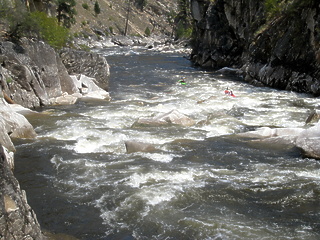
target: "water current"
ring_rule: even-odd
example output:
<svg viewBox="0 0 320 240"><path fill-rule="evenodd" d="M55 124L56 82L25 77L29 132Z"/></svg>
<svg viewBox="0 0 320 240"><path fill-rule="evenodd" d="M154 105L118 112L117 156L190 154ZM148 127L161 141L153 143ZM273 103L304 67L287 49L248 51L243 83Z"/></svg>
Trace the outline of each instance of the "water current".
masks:
<svg viewBox="0 0 320 240"><path fill-rule="evenodd" d="M42 228L52 232L71 235L79 239L93 240L98 239L139 239L143 240L158 239L177 240L228 239L320 239L320 163L313 159L303 157L298 149L277 144L255 143L244 139L236 134L264 126L273 127L304 127L308 113L319 104L319 99L307 95L252 86L231 77L195 68L180 52L159 52L137 48L114 47L96 50L105 56L111 68L110 87L111 101L83 100L71 106L53 106L37 110L42 114L26 116L39 134L35 140L16 140L16 174L22 189L26 190L29 203L35 211ZM190 127L175 125L151 127L132 127L137 119L171 111L177 110L195 120L196 124ZM125 143L128 139L152 144L160 151L149 153L126 153ZM224 96L225 87L233 89L236 97ZM186 85L176 84L183 76L186 80Z"/></svg>

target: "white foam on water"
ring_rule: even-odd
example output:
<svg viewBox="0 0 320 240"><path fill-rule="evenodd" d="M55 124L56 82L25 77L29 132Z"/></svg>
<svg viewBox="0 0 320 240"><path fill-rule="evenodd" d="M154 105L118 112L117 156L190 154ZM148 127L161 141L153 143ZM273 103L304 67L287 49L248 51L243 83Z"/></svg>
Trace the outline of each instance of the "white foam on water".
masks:
<svg viewBox="0 0 320 240"><path fill-rule="evenodd" d="M134 173L131 177L130 175L130 180L126 184L131 186L132 187L139 188L148 183L149 182L154 182L158 183L161 182L168 183L174 185L182 184L186 184L194 182L194 178L195 174L193 171L183 171L179 172L165 171L153 171L155 172L150 172L145 174L139 173Z"/></svg>
<svg viewBox="0 0 320 240"><path fill-rule="evenodd" d="M148 158L154 161L168 163L172 161L175 156L170 154L160 153L147 153L143 154L143 156Z"/></svg>

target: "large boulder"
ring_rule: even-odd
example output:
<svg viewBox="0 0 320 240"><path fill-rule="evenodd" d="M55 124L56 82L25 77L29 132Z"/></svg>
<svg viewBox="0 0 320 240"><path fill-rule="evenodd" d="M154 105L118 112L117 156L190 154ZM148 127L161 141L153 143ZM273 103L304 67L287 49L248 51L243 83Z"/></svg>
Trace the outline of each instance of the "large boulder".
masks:
<svg viewBox="0 0 320 240"><path fill-rule="evenodd" d="M240 136L250 138L266 138L279 137L283 137L287 136L293 138L291 139L295 139L304 129L300 128L274 128L266 127L262 127L254 131L251 131L237 134Z"/></svg>
<svg viewBox="0 0 320 240"><path fill-rule="evenodd" d="M94 78L89 77L82 74L78 75L71 75L71 77L78 88L83 97L88 98L95 98L100 99L109 100L111 99L109 94L108 92L104 90L96 84L96 79Z"/></svg>
<svg viewBox="0 0 320 240"><path fill-rule="evenodd" d="M60 96L64 93L72 94L78 92L78 90L75 86L66 69L62 63L57 53L48 45L42 42L34 41L26 39L22 39L17 45L11 42L4 42L0 43L0 81L2 88L6 95L16 103L26 107L31 108L51 104L50 99Z"/></svg>
<svg viewBox="0 0 320 240"><path fill-rule="evenodd" d="M304 152L307 157L311 157L313 158L320 159L320 123L319 123L314 126L307 129L306 129L300 133L296 140L296 143L297 147L301 148Z"/></svg>
<svg viewBox="0 0 320 240"><path fill-rule="evenodd" d="M162 113L150 118L141 118L136 121L133 126L143 126L145 125L150 126L169 125L173 125L171 124L178 125L187 126L191 126L195 124L195 121L189 117L182 113L177 110L173 110L167 113Z"/></svg>
<svg viewBox="0 0 320 240"><path fill-rule="evenodd" d="M254 142L258 142L281 146L287 145L286 146L294 147L296 143L296 140L298 136L304 129L300 128L275 128L263 127L253 131L245 132L243 133L239 133L238 136L239 136L250 139L250 141Z"/></svg>
<svg viewBox="0 0 320 240"><path fill-rule="evenodd" d="M316 109L317 110L314 110L311 112L306 120L306 123L309 124L315 123L319 122L320 116L320 110Z"/></svg>
<svg viewBox="0 0 320 240"><path fill-rule="evenodd" d="M303 151L305 156L313 158L320 159L320 123L317 123L316 125L307 129L301 128L275 128L263 127L256 130L238 134L238 136L244 137L252 140L250 141L267 143L275 145L288 145L292 147L294 146L299 148Z"/></svg>
<svg viewBox="0 0 320 240"><path fill-rule="evenodd" d="M14 111L9 104L6 103L3 98L0 98L0 144L1 144L11 151L15 151L15 148L11 140L11 137L20 138L33 138L36 136L36 132L35 132L33 127L26 118L22 115Z"/></svg>
<svg viewBox="0 0 320 240"><path fill-rule="evenodd" d="M104 56L96 53L89 52L70 49L67 48L60 51L60 56L64 65L67 69L69 75L77 75L82 74L94 79L95 84L104 90L108 91L109 78L110 74L109 66Z"/></svg>
<svg viewBox="0 0 320 240"><path fill-rule="evenodd" d="M35 213L27 203L26 194L22 189L21 191L19 184L17 180L14 176L11 168L12 168L8 162L7 157L6 150L0 144L0 209L1 207L0 216L0 238L5 240L6 239L18 239L41 240L45 238L41 231L40 226L37 220Z"/></svg>

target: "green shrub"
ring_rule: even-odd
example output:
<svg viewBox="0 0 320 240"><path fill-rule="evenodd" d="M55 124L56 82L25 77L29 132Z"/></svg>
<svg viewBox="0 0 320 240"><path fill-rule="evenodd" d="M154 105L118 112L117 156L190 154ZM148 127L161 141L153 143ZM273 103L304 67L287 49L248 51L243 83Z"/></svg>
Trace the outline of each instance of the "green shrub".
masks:
<svg viewBox="0 0 320 240"><path fill-rule="evenodd" d="M89 5L87 3L83 3L82 6L85 10L89 10Z"/></svg>
<svg viewBox="0 0 320 240"><path fill-rule="evenodd" d="M190 38L192 35L192 27L186 27L184 24L180 23L179 23L176 30L176 38L179 39L186 38Z"/></svg>
<svg viewBox="0 0 320 240"><path fill-rule="evenodd" d="M64 47L67 43L70 38L70 35L68 29L64 27L59 25L57 19L53 17L48 17L45 13L41 12L34 12L30 14L30 16L32 20L37 22L38 24L39 33L40 37L41 38L46 42L53 47L58 49Z"/></svg>
<svg viewBox="0 0 320 240"><path fill-rule="evenodd" d="M280 14L282 10L281 7L282 0L265 0L265 3L264 3L267 15L267 18L273 18Z"/></svg>
<svg viewBox="0 0 320 240"><path fill-rule="evenodd" d="M145 32L144 32L147 37L149 37L151 35L151 31L150 31L149 27L146 27Z"/></svg>
<svg viewBox="0 0 320 240"><path fill-rule="evenodd" d="M114 34L113 33L113 27L111 25L109 28L110 33Z"/></svg>

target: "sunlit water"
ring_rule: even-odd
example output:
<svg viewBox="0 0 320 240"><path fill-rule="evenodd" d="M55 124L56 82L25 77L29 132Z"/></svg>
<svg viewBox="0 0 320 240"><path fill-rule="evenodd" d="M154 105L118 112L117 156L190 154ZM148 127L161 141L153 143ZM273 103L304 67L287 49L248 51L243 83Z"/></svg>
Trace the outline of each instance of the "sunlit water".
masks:
<svg viewBox="0 0 320 240"><path fill-rule="evenodd" d="M110 88L111 102L97 101L81 101L73 106L57 106L39 110L43 114L28 117L38 133L37 140L16 140L16 175L27 194L30 205L34 208L41 226L51 232L64 233L83 239L184 239L320 239L320 165L315 159L302 158L299 149L283 146L248 142L236 134L264 126L275 127L304 127L308 113L319 104L319 99L300 94L250 86L239 80L194 68L180 53L160 53L138 49L114 48L99 51L106 56L111 68ZM195 120L196 124L191 127L175 126L133 127L134 122L140 117L148 117L177 110ZM152 153L126 153L124 143L127 139L153 144L159 151ZM223 92L226 87L233 88L236 98L225 96ZM184 76L187 82L185 86L176 84Z"/></svg>

